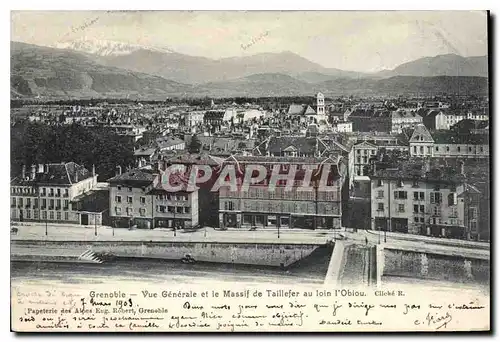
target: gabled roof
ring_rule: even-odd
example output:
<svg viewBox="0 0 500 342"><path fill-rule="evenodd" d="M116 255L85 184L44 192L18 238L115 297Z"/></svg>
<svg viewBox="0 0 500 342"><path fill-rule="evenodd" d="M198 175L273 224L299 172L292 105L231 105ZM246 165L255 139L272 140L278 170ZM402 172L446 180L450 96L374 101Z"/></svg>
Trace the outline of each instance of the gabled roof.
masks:
<svg viewBox="0 0 500 342"><path fill-rule="evenodd" d="M111 184L138 184L147 185L152 183L156 176L151 170L141 169L134 169L111 178L107 181Z"/></svg>
<svg viewBox="0 0 500 342"><path fill-rule="evenodd" d="M362 141L354 145L355 148L368 148L377 149L377 146L366 141Z"/></svg>
<svg viewBox="0 0 500 342"><path fill-rule="evenodd" d="M90 172L84 167L73 162L69 162L67 163L53 163L45 165L46 170L41 173L36 173L34 179L22 179L21 175L15 178L11 181L12 185L25 185L29 186L40 185L71 185L92 177L92 173ZM30 176L31 171L27 167L25 176Z"/></svg>
<svg viewBox="0 0 500 342"><path fill-rule="evenodd" d="M434 142L434 140L432 136L425 126L422 124L418 124L413 130L412 134L410 136L409 142Z"/></svg>

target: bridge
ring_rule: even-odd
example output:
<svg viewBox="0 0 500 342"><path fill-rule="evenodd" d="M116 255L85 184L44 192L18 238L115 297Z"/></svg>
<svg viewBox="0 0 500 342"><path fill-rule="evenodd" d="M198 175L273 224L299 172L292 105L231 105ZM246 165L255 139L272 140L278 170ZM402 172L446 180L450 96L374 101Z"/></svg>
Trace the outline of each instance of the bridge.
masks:
<svg viewBox="0 0 500 342"><path fill-rule="evenodd" d="M385 240L369 232L360 232L353 234L347 234L347 241L336 241L324 283L336 286L357 285L373 285L382 286L387 278L402 278L420 280L432 280L478 284L489 284L490 270L490 253L489 244L483 243L414 236L393 235Z"/></svg>

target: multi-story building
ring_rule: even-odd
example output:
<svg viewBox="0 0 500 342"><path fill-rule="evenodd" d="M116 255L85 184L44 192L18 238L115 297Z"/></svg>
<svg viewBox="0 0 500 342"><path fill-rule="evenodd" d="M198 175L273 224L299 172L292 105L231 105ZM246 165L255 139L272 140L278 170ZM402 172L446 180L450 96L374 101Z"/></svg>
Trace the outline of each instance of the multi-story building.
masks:
<svg viewBox="0 0 500 342"><path fill-rule="evenodd" d="M409 110L398 110L391 112L390 118L391 120L391 133L396 134L402 133L403 130L407 128L413 128L418 125L422 123L422 117L415 112L417 111Z"/></svg>
<svg viewBox="0 0 500 342"><path fill-rule="evenodd" d="M434 140L431 134L423 124L417 125L412 131L411 129L405 132L409 136L408 143L410 152L410 156L415 157L430 157L434 156Z"/></svg>
<svg viewBox="0 0 500 342"><path fill-rule="evenodd" d="M368 109L354 108L349 114L348 119L353 122L353 130L363 132L387 132L395 134L401 133L406 128L412 128L422 122L422 117L412 110L397 110L393 111L385 109L381 110Z"/></svg>
<svg viewBox="0 0 500 342"><path fill-rule="evenodd" d="M354 172L356 176L361 176L365 175L364 170L366 166L370 165L370 158L376 156L378 149L378 147L368 142L361 142L353 146L354 152Z"/></svg>
<svg viewBox="0 0 500 342"><path fill-rule="evenodd" d="M432 133L423 125L419 125L413 130L409 130L404 133L407 139L410 150L410 156L415 157L455 158L489 158L489 136L484 134L467 134L458 132L446 131L436 131Z"/></svg>
<svg viewBox="0 0 500 342"><path fill-rule="evenodd" d="M421 163L403 163L396 169L378 170L371 178L371 209L372 229L386 231L455 238L477 239L479 231L478 222L480 213L479 208L479 202L481 194L475 187L467 183L462 171L452 167L435 167L431 169L429 161Z"/></svg>
<svg viewBox="0 0 500 342"><path fill-rule="evenodd" d="M343 196L342 188L346 172L346 166L341 158L326 158L280 157L241 157L237 156L230 160L226 160L225 163L231 163L243 171L250 165L262 165L268 170L266 179L257 184L250 184L246 190L239 187L236 191L227 187L221 187L219 191L219 227L229 227L242 228L247 227L274 228L324 228L328 229L341 227ZM317 182L313 182L309 191L300 191L304 175L303 167L311 167L315 169L320 169L322 165L330 164L331 168L328 173L328 185L335 190L328 191L319 186ZM285 190L286 183L283 181L278 183L274 190L268 186L272 169L277 167L281 174L288 174L291 165L297 165L301 171L297 171L291 191Z"/></svg>
<svg viewBox="0 0 500 342"><path fill-rule="evenodd" d="M332 131L335 133L349 133L353 131L352 124L352 122L347 121L343 122L337 121L338 122L334 122L330 125L332 126Z"/></svg>
<svg viewBox="0 0 500 342"><path fill-rule="evenodd" d="M433 109L421 108L418 112L423 118L422 123L430 130L449 130L451 126L452 126L466 118L463 114L457 113L447 109Z"/></svg>
<svg viewBox="0 0 500 342"><path fill-rule="evenodd" d="M487 121L489 120L489 116L486 110L482 110L484 111L480 111L474 112L470 111L466 114L466 118L472 120L476 120Z"/></svg>
<svg viewBox="0 0 500 342"><path fill-rule="evenodd" d="M55 222L67 223L86 224L88 217L78 211L78 207L74 207L75 199L81 200L81 195L87 193L97 185L97 176L94 169L90 172L85 168L73 162L58 163L32 165L30 170L26 170L26 166L22 166L22 173L11 181L11 219L18 221ZM101 224L102 217L94 217L96 224Z"/></svg>
<svg viewBox="0 0 500 342"><path fill-rule="evenodd" d="M180 191L170 192L163 187L159 169L137 169L122 173L119 168L118 175L108 180L110 187L109 196L111 225L115 227L133 227L149 229L158 228L183 228L198 226L198 203L197 192Z"/></svg>

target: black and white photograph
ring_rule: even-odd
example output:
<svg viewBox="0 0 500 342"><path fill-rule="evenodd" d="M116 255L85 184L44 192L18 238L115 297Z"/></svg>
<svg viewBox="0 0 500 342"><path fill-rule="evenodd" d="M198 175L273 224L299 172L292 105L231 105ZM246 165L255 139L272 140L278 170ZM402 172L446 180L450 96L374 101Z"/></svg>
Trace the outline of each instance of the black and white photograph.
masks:
<svg viewBox="0 0 500 342"><path fill-rule="evenodd" d="M11 330L17 332L288 332L490 331L491 148L490 125L489 11L141 11L112 9L96 11L10 11L10 232Z"/></svg>

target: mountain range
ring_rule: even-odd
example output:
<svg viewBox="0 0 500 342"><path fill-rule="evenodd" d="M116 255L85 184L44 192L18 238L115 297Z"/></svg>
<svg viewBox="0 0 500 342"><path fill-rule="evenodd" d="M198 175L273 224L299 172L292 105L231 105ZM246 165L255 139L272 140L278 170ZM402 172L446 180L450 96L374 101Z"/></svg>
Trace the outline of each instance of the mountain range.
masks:
<svg viewBox="0 0 500 342"><path fill-rule="evenodd" d="M78 40L46 47L11 41L11 95L15 97L112 97L133 97L159 98L167 96L277 96L310 94L319 91L332 94L357 93L380 94L450 92L487 93L488 57L464 57L452 54L421 58L401 65L392 70L386 70L376 73L364 73L324 67L289 51L278 53L266 53L249 56L218 59L184 55L167 48L150 47L105 41Z"/></svg>

